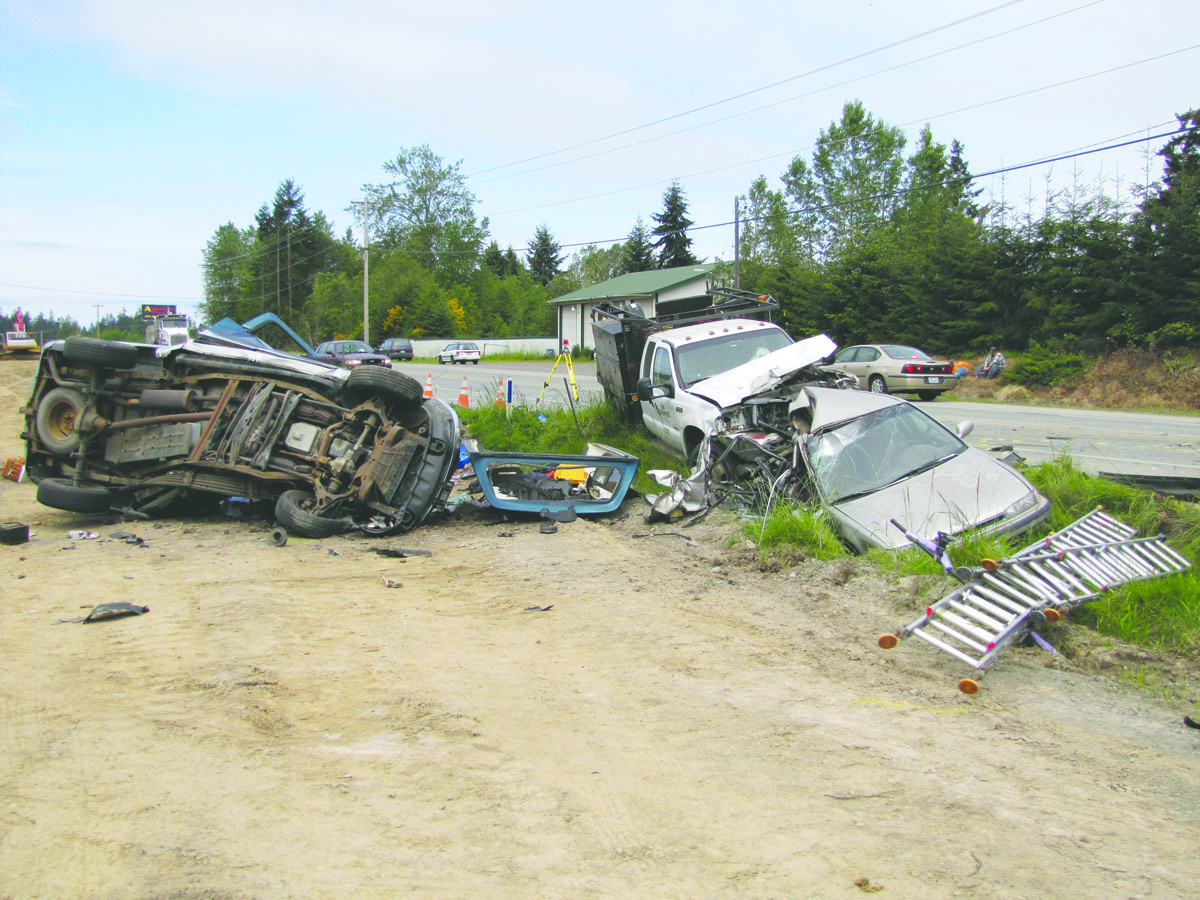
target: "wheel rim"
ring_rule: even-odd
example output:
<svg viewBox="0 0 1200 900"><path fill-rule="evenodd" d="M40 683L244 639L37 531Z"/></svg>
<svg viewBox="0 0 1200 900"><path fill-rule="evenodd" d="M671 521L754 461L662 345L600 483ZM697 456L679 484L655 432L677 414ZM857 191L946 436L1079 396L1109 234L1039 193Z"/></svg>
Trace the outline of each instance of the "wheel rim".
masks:
<svg viewBox="0 0 1200 900"><path fill-rule="evenodd" d="M73 404L64 399L54 403L48 412L45 420L47 433L52 438L59 441L66 441L75 435L76 431L77 410Z"/></svg>
<svg viewBox="0 0 1200 900"><path fill-rule="evenodd" d="M873 377L870 382L870 391L876 393L884 393L885 386L883 380L878 377Z"/></svg>

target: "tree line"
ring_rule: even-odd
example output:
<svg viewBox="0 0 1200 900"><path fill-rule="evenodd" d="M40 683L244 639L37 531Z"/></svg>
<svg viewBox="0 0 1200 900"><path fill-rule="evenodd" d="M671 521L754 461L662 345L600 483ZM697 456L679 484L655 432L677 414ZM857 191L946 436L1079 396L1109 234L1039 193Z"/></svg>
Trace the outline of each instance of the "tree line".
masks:
<svg viewBox="0 0 1200 900"><path fill-rule="evenodd" d="M856 101L845 103L840 119L820 131L810 158L796 156L772 182L760 174L742 196L737 262L719 261L716 276L779 299L781 323L796 337L824 331L841 344L884 341L913 344L937 354L980 353L993 344L1019 353L1031 346L1098 352L1127 345L1167 347L1200 345L1200 111L1183 113L1153 168L1148 155L1145 181L1127 186L1111 179L1047 190L1043 199L984 196L959 141L940 142L926 125L910 150L903 129L885 123ZM636 217L626 240L605 247L590 245L565 255L548 224L540 225L520 253L493 240L460 167L423 145L404 149L383 164L381 181L364 186L365 202L346 210L366 226L369 337L495 337L554 334L550 299L624 273L694 264L687 199L680 184L671 183L649 225ZM324 212L307 210L301 186L286 178L245 228L229 221L218 227L203 249L203 322L276 312L313 342L362 335L364 255L350 228L338 237ZM102 335L139 337L141 326L124 314L103 320ZM39 330L74 333L77 323L38 316Z"/></svg>
<svg viewBox="0 0 1200 900"><path fill-rule="evenodd" d="M1200 111L1188 111L1161 152L1162 178L1123 190L1111 181L1049 190L1039 210L1028 199L1023 209L994 196L983 202L959 143L940 144L927 126L907 157L903 131L873 118L859 103L847 103L840 120L821 132L810 160L794 159L774 189L760 176L747 193L748 222L741 244L741 273L745 285L781 298L784 323L794 335L826 331L839 342L882 341L913 344L941 354L979 353L994 345L1020 351L1032 345L1061 350L1101 352L1129 345L1167 347L1200 344Z"/></svg>
<svg viewBox="0 0 1200 900"><path fill-rule="evenodd" d="M517 336L553 334L554 320L548 300L614 274L694 263L683 189L675 183L665 192L663 212L654 215L656 229L648 230L639 219L627 243L604 249L590 247L567 258L547 225L538 226L523 254L489 240L487 218L479 219L460 162L450 164L424 145L404 150L383 165L385 180L364 186L366 199L355 211L369 237L366 265L368 327L372 342L387 337ZM301 188L290 178L280 184L271 203L260 206L253 225L240 229L230 221L219 227L205 248L203 317L208 323L226 316L242 321L262 312L275 312L313 341L363 335L363 254L350 229L339 239L324 214L306 210Z"/></svg>

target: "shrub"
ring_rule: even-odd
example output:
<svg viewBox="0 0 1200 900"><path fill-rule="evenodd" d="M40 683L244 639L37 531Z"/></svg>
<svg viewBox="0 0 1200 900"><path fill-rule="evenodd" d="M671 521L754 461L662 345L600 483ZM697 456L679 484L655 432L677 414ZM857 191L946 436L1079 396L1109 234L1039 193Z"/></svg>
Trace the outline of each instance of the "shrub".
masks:
<svg viewBox="0 0 1200 900"><path fill-rule="evenodd" d="M1076 379L1085 369L1085 361L1081 355L1056 351L1034 342L1023 356L1004 372L1005 382L1028 386L1050 387Z"/></svg>

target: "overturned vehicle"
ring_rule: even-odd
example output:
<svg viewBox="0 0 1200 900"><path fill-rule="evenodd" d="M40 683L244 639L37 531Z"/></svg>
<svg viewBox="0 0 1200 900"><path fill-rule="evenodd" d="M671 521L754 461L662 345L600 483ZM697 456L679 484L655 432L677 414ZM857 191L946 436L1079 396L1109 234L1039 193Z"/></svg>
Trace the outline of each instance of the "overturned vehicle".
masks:
<svg viewBox="0 0 1200 900"><path fill-rule="evenodd" d="M893 549L909 545L912 533L925 538L953 537L968 531L990 534L1019 534L1048 519L1050 506L1025 477L1009 465L962 441L972 426L965 422L954 432L908 401L859 390L843 391L808 385L795 389L781 383L723 407L719 422L708 440L701 473L710 490L751 485L768 505L782 496L825 509L845 542L860 552L873 548Z"/></svg>
<svg viewBox="0 0 1200 900"><path fill-rule="evenodd" d="M25 414L27 468L44 506L92 514L116 508L133 515L153 515L185 496L197 494L274 501L277 521L301 536L323 537L356 528L378 534L410 530L444 506L458 459L460 425L454 410L442 401L424 398L420 382L384 367L363 367L350 371L313 359L312 348L269 313L241 326L226 318L186 344L166 347L74 337L44 347Z"/></svg>

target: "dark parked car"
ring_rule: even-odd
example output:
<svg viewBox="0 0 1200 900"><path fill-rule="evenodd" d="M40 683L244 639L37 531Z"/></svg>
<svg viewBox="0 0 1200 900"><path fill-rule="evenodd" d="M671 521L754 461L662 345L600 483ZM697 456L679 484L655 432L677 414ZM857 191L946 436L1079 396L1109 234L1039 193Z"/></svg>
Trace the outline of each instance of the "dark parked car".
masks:
<svg viewBox="0 0 1200 900"><path fill-rule="evenodd" d="M288 529L308 537L323 537L354 528L378 534L410 530L445 504L458 455L461 428L454 410L439 399L423 399L423 385L402 373L375 364L350 370L309 358L309 347L273 316L264 316L244 327L225 319L190 342L169 348L75 337L47 344L40 358L25 418L27 471L38 486L39 503L79 513L102 513L113 507L144 515L158 513L190 493L275 501L276 519Z"/></svg>
<svg viewBox="0 0 1200 900"><path fill-rule="evenodd" d="M389 338L382 342L376 350L381 354L387 356L390 360L411 361L414 357L414 349L411 340L406 338Z"/></svg>
<svg viewBox="0 0 1200 900"><path fill-rule="evenodd" d="M378 365L390 368L390 361L387 356L378 353L365 342L353 340L338 340L321 343L315 350L315 358L347 367L355 367L365 365Z"/></svg>

